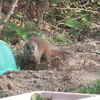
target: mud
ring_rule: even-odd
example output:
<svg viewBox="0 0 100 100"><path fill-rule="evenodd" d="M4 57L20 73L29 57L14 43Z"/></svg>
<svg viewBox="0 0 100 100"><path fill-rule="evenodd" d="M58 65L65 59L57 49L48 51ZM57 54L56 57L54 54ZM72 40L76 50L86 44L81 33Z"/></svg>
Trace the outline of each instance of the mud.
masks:
<svg viewBox="0 0 100 100"><path fill-rule="evenodd" d="M12 71L7 72L4 74L0 76L0 90L7 91L6 93L5 91L3 97L8 96L15 95L33 91L54 91L73 92L77 92L77 89L82 86L86 84L91 81L96 81L94 80L100 79L100 54L98 53L94 53L95 51L100 50L100 46L99 42L98 44L94 41L89 41L91 42L87 42L81 43L81 42L67 46L63 46L53 47L53 49L57 48L58 49L67 50L67 51L72 53L72 55L66 54L68 55L63 55L53 58L51 67L48 67L45 61L41 63L42 64L37 67L32 67L32 70L28 70ZM21 66L21 69L25 68L24 67L23 61L22 58L23 50L20 48L23 46L19 47L18 47L19 45L16 46L17 50L15 56L17 64ZM13 50L16 47L12 47Z"/></svg>

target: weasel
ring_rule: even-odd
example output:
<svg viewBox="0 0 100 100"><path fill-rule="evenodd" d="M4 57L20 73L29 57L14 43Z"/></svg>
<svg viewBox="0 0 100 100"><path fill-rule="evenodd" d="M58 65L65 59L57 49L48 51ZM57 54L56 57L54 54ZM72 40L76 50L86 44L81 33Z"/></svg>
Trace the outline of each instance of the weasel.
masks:
<svg viewBox="0 0 100 100"><path fill-rule="evenodd" d="M41 38L37 37L33 37L30 41L26 42L24 46L24 61L26 65L29 61L34 61L38 63L36 64L40 64L41 58L44 57L47 61L47 62L51 63L51 57L53 57L63 54L72 54L66 51L58 50L50 50L49 46L46 41L45 41Z"/></svg>

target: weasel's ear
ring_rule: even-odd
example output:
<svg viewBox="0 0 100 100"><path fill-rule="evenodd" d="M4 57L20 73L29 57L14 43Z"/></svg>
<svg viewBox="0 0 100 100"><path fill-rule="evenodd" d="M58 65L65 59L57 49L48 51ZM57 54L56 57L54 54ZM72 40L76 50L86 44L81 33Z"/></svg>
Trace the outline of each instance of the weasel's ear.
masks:
<svg viewBox="0 0 100 100"><path fill-rule="evenodd" d="M35 41L31 41L30 48L30 49L34 50L37 49L38 45Z"/></svg>

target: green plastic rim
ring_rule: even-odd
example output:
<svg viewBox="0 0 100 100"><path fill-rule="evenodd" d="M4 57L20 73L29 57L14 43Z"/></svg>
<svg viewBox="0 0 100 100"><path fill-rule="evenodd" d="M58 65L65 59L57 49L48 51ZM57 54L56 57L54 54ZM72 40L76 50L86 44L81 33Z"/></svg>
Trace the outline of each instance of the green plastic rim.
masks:
<svg viewBox="0 0 100 100"><path fill-rule="evenodd" d="M16 66L17 69L7 69L7 71L0 71L0 75L1 75L7 72L8 71L19 71L20 70L20 66Z"/></svg>

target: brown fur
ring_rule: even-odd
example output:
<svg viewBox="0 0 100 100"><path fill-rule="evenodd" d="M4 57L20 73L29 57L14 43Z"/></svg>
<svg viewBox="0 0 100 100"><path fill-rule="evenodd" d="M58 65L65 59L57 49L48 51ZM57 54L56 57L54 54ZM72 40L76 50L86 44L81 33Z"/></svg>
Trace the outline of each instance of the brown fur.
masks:
<svg viewBox="0 0 100 100"><path fill-rule="evenodd" d="M58 55L67 54L72 54L68 52L67 51L59 50L51 50L51 57L60 56Z"/></svg>
<svg viewBox="0 0 100 100"><path fill-rule="evenodd" d="M46 41L45 41L41 38L37 37L33 37L30 41L25 44L24 49L24 60L27 64L28 62L28 60L33 60L35 58L38 64L40 64L41 57L44 57L47 61L48 62L52 63L51 62L51 57L58 56L62 54L72 54L66 51L58 50L51 50L50 51L49 46Z"/></svg>

